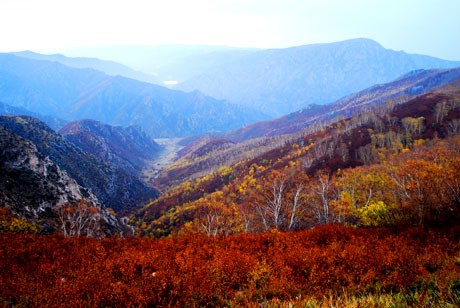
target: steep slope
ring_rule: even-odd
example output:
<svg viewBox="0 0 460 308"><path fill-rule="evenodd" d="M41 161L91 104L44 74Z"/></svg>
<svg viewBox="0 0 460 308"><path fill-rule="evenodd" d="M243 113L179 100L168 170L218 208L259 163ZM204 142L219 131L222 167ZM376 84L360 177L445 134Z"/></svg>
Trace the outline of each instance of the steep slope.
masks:
<svg viewBox="0 0 460 308"><path fill-rule="evenodd" d="M305 107L310 104L323 104L331 102L351 93L361 90L376 84L388 82L409 71L418 69L447 68L460 66L460 62L447 61L427 56L409 54L386 49L374 41L367 39L355 39L346 41L327 44L315 44L282 49L263 50L250 53L242 57L217 64L207 71L178 85L177 88L188 91L197 89L209 95L259 109L273 116L279 116Z"/></svg>
<svg viewBox="0 0 460 308"><path fill-rule="evenodd" d="M194 157L196 164L192 165L180 161L176 162L176 171L182 171L183 182L170 189L158 199L148 204L136 215L139 232L161 236L177 233L198 232L211 235L268 230L272 228L289 230L333 222L372 226L392 224L396 222L403 224L433 225L456 224L460 216L460 187L459 183L460 169L460 90L458 82L453 82L438 92L421 95L403 104L371 109L349 119L336 120L323 128L280 137L270 148L246 147L246 153L237 160L233 160L234 155L227 155L227 163L219 161L219 154L236 149L232 148L204 153L201 159ZM220 168L208 168L201 176L185 178L184 174L199 174L193 168L199 164L208 165L213 162Z"/></svg>
<svg viewBox="0 0 460 308"><path fill-rule="evenodd" d="M97 70L111 76L122 76L144 82L154 83L158 83L158 81L154 76L143 73L139 71L136 71L122 64L113 61L101 60L96 58L82 57L67 57L61 54L46 55L37 53L30 51L22 51L20 52L16 52L10 53L16 56L36 60L42 60L60 63L67 66L75 68L89 68Z"/></svg>
<svg viewBox="0 0 460 308"><path fill-rule="evenodd" d="M374 86L341 99L331 104L323 105L312 105L301 110L276 119L252 124L242 128L227 133L216 135L222 138L236 142L247 140L253 138L265 136L274 136L297 132L310 126L315 123L320 123L338 116L349 117L364 111L368 108L386 103L402 103L418 95L426 93L437 87L451 82L460 78L460 67L455 69L437 70L418 70L407 74L391 82Z"/></svg>
<svg viewBox="0 0 460 308"><path fill-rule="evenodd" d="M187 144L179 153L179 157L175 163L163 169L159 176L154 181L155 186L162 190L187 180L203 176L217 170L221 167L231 165L243 160L256 157L290 142L303 135L324 130L329 124L337 122L345 118L351 118L358 119L372 111L376 113L388 110L394 106L408 101L421 94L431 91L452 91L454 97L460 82L460 69L452 69L448 70L433 70L412 72L390 83L375 86L347 97L331 105L313 105L305 109L274 120L257 123L223 134L216 134L211 137L202 137ZM349 121L345 121L346 129L350 130L351 125ZM205 151L197 151L197 148L208 149Z"/></svg>
<svg viewBox="0 0 460 308"><path fill-rule="evenodd" d="M154 137L165 137L180 136L230 130L264 118L261 114L226 102L213 99L198 92L186 93L118 76L112 77L91 69L79 69L71 68L55 62L33 60L19 57L9 54L0 54L0 100L12 106L26 108L31 111L62 118L69 121L85 118L91 118L111 125L128 126L138 126Z"/></svg>
<svg viewBox="0 0 460 308"><path fill-rule="evenodd" d="M66 204L74 204L78 201L85 200L98 211L105 226L105 234L112 234L121 230L117 220L109 213L105 207L100 205L98 200L90 190L82 187L63 170L41 152L37 148L31 141L26 140L0 125L0 201L1 207L5 207L17 215L41 226L43 233L56 228L56 208Z"/></svg>
<svg viewBox="0 0 460 308"><path fill-rule="evenodd" d="M142 131L132 126L126 128L107 125L97 121L91 120L82 120L70 123L58 132L67 139L85 151L106 160L130 173L134 175L138 175L142 169L148 162L153 160L161 150L160 146Z"/></svg>
<svg viewBox="0 0 460 308"><path fill-rule="evenodd" d="M0 126L25 139L35 144L39 152L48 157L54 163L67 173L71 177L81 186L90 189L103 205L113 208L116 211L122 213L129 210L150 199L156 198L157 194L153 189L147 187L138 180L135 176L129 174L125 171L82 150L53 131L43 123L31 117L16 117L2 116L0 119Z"/></svg>

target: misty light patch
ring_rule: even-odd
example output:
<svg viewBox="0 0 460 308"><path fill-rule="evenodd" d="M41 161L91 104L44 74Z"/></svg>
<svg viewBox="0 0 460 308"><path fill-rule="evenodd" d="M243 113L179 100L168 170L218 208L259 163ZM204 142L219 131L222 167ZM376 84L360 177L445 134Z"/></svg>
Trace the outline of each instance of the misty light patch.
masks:
<svg viewBox="0 0 460 308"><path fill-rule="evenodd" d="M162 84L169 86L173 86L178 84L179 82L175 80L167 80L162 82L164 83Z"/></svg>

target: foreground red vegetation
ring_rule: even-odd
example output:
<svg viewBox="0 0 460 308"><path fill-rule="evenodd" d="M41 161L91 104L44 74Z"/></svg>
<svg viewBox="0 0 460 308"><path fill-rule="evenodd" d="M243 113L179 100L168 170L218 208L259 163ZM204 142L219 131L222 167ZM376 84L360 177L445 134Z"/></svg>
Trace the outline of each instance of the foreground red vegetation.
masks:
<svg viewBox="0 0 460 308"><path fill-rule="evenodd" d="M244 306L268 300L291 301L299 298L349 295L358 297L373 294L416 293L420 296L434 296L454 305L460 303L460 231L458 227L440 231L428 231L418 228L401 230L356 228L327 225L305 231L291 232L274 231L262 234L248 234L224 237L207 237L198 235L155 240L138 238L107 238L100 241L88 238L67 238L57 235L47 236L1 233L0 262L0 302L6 306L58 307L101 306L119 307L132 306Z"/></svg>

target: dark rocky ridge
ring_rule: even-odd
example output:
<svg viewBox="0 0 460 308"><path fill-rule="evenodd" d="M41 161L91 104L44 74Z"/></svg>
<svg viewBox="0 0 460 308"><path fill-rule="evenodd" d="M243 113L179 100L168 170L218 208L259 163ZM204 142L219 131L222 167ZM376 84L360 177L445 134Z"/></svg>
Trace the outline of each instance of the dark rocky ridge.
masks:
<svg viewBox="0 0 460 308"><path fill-rule="evenodd" d="M124 213L149 200L157 197L156 191L144 185L139 179L123 170L82 150L52 130L42 122L36 119L29 117L16 117L2 116L0 119L0 125L11 132L33 143L36 147L39 153L46 156L62 170L63 170L80 185L91 190L91 191L104 206L112 208L117 212Z"/></svg>
<svg viewBox="0 0 460 308"><path fill-rule="evenodd" d="M99 201L91 191L81 186L47 156L39 152L35 144L15 134L2 126L0 126L0 205L9 209L18 216L34 222L41 226L43 232L47 232L55 228L56 215L54 211L56 207L65 204L73 204L80 200L85 200L98 210L104 223L103 232L107 235L120 232L122 230L117 220Z"/></svg>

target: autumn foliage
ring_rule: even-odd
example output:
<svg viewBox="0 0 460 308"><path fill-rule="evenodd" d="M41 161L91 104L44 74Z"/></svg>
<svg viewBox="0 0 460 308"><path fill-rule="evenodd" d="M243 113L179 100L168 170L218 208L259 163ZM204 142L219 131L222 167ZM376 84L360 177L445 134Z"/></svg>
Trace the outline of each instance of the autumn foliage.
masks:
<svg viewBox="0 0 460 308"><path fill-rule="evenodd" d="M401 230L379 229L359 229L329 225L299 232L273 232L224 237L188 236L178 238L154 240L135 238L109 238L98 240L87 238L65 238L59 235L45 236L1 233L0 281L1 285L0 298L5 306L75 307L86 306L97 307L205 306L248 305L269 300L288 301L303 298L321 298L345 293L351 295L412 293L422 297L434 294L448 303L460 304L460 229L452 228L441 232L433 231L427 232L418 228Z"/></svg>
<svg viewBox="0 0 460 308"><path fill-rule="evenodd" d="M185 307L257 306L261 304L311 306L327 302L329 306L343 306L342 297L368 301L354 306L372 306L390 299L388 306L460 306L460 94L452 97L435 93L421 96L408 103L360 114L349 119L338 119L325 126L295 135L236 145L211 139L210 143L198 143L166 173L175 176L176 181L161 196L130 216L129 221L139 238L103 238L99 240L80 236L100 237L100 212L82 202L55 208L56 228L63 234L46 235L22 234L37 232L38 228L4 209L0 211L0 302L5 306L58 307ZM228 165L222 163L229 156L235 156ZM222 153L217 160L214 153Z"/></svg>
<svg viewBox="0 0 460 308"><path fill-rule="evenodd" d="M175 163L170 172L201 167L203 160L211 165L213 154L217 155L215 166L220 166L220 159L234 153L247 147L247 158L215 169L200 177L183 181L180 185L172 187L158 199L146 205L139 211L132 214L131 221L139 235L159 237L192 233L204 233L208 235L262 232L272 229L283 230L298 230L329 223L369 227L422 225L426 227L456 225L460 218L460 130L460 94L429 93L400 105L386 104L347 119L339 118L324 126L296 134L266 140L266 147L257 144L258 153L250 144L232 145L208 151L203 155L187 156Z"/></svg>

